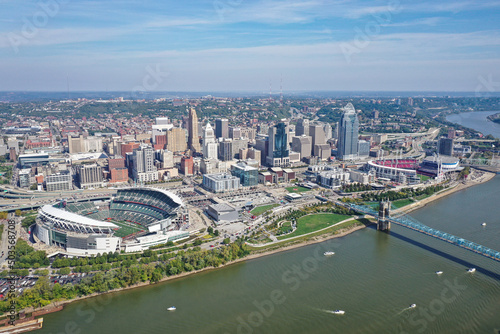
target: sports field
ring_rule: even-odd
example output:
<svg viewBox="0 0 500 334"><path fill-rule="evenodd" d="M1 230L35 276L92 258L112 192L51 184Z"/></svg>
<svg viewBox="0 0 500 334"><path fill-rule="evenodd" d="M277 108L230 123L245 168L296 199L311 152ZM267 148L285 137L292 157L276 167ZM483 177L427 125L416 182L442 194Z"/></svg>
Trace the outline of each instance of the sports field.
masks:
<svg viewBox="0 0 500 334"><path fill-rule="evenodd" d="M122 222L112 221L112 223L117 225L121 228L115 232L114 235L118 237L124 237L142 230L145 228L140 226L139 225L127 222Z"/></svg>

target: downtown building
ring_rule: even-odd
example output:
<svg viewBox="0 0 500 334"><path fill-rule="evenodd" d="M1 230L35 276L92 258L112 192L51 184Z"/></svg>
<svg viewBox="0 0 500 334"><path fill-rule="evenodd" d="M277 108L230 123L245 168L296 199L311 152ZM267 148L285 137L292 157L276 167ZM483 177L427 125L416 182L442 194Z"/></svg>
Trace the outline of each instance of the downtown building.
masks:
<svg viewBox="0 0 500 334"><path fill-rule="evenodd" d="M147 145L142 145L137 149L135 149L132 155L132 174L134 181L139 182L151 182L158 181L158 172L155 166L154 161L154 152L153 148Z"/></svg>
<svg viewBox="0 0 500 334"><path fill-rule="evenodd" d="M337 150L337 158L340 160L352 160L358 158L358 147L359 125L359 121L355 110L352 103L348 103L343 109L343 113L339 125L339 134Z"/></svg>
<svg viewBox="0 0 500 334"><path fill-rule="evenodd" d="M290 161L289 155L288 140L287 126L284 122L280 122L274 126L269 128L268 135L268 153L266 161L267 165L274 167L277 166L287 166Z"/></svg>
<svg viewBox="0 0 500 334"><path fill-rule="evenodd" d="M92 165L83 165L77 166L77 177L80 189L98 188L103 186L103 178L102 167L96 164Z"/></svg>

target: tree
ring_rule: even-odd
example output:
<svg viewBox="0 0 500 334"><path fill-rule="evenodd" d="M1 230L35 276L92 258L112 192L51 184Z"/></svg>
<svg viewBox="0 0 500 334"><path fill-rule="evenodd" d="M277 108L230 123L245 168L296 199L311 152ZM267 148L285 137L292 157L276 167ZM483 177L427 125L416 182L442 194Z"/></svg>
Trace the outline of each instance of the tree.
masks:
<svg viewBox="0 0 500 334"><path fill-rule="evenodd" d="M207 228L207 232L210 234L214 234L212 233L214 232L212 227L211 226Z"/></svg>
<svg viewBox="0 0 500 334"><path fill-rule="evenodd" d="M215 229L214 234L217 238L219 235L219 231L217 230L216 231Z"/></svg>
<svg viewBox="0 0 500 334"><path fill-rule="evenodd" d="M16 209L18 210L15 210L15 215L18 216L22 216L22 211L20 209Z"/></svg>
<svg viewBox="0 0 500 334"><path fill-rule="evenodd" d="M223 241L223 243L227 245L230 244L230 238L225 238Z"/></svg>

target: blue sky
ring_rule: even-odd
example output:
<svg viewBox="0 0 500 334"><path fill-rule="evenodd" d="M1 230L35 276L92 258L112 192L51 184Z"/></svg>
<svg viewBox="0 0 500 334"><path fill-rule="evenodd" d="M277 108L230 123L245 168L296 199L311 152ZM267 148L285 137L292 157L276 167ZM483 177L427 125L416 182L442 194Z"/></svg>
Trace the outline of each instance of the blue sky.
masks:
<svg viewBox="0 0 500 334"><path fill-rule="evenodd" d="M500 89L500 10L500 1L415 1L393 0L385 1L267 0L154 1L150 0L98 1L54 0L0 0L0 90L66 91L68 81L71 90L91 90L224 91L268 91L270 82L277 91L283 77L283 91L313 90L362 91L475 91L486 79L495 84L483 89Z"/></svg>

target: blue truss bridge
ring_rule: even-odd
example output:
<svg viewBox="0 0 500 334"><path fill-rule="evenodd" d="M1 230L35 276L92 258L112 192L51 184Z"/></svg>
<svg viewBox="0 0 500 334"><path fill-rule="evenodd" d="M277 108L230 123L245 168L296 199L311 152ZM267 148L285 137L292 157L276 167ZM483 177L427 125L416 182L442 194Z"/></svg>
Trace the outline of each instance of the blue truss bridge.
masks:
<svg viewBox="0 0 500 334"><path fill-rule="evenodd" d="M456 236L438 230L427 226L408 216L391 217L390 215L383 216L383 213L375 211L373 208L363 205L349 204L337 202L337 204L350 208L359 213L372 216L379 219L378 224L378 230L389 230L391 223L419 232L452 244L454 245L481 255L500 262L500 252ZM387 214L390 211L386 211Z"/></svg>

